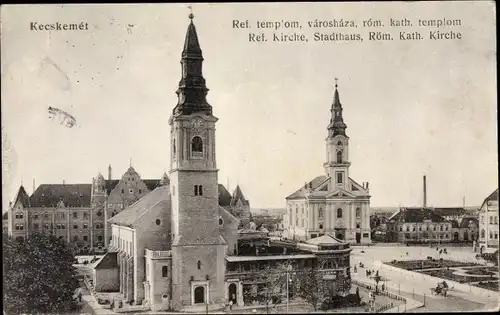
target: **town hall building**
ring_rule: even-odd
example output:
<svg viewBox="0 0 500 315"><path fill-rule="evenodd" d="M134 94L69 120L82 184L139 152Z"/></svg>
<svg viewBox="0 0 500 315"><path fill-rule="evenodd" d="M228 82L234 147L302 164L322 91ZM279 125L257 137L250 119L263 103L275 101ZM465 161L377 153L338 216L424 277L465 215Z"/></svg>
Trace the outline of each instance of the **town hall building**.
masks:
<svg viewBox="0 0 500 315"><path fill-rule="evenodd" d="M304 186L286 198L287 213L284 217L285 236L290 239L306 240L330 233L337 238L356 244L371 244L370 213L370 199L368 183L360 185L349 176L349 171L351 164L349 157L349 138L346 133L346 125L343 120L343 111L336 82L333 103L331 107L331 118L328 127L328 135L326 139L326 147L327 159L324 164L325 174L316 177L310 181L305 183Z"/></svg>

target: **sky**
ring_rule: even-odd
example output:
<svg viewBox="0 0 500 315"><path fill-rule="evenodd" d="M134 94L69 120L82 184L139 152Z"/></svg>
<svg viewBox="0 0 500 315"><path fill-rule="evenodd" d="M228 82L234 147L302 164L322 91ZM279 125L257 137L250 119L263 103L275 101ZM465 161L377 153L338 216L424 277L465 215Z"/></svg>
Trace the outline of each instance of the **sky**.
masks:
<svg viewBox="0 0 500 315"><path fill-rule="evenodd" d="M233 190L238 183L253 208L284 207L286 197L315 177L325 173L323 166L326 158L325 142L336 76L350 143L350 176L358 182L370 182L371 206L422 205L422 176L426 173L428 206L455 206L480 204L498 186L497 147L495 7L493 2L345 3L193 4L194 20L204 58L203 72L209 89L208 99L218 120L216 127L216 151L220 182ZM120 178L131 162L143 179L159 178L169 169L170 139L168 120L177 100L175 92L181 75L180 58L189 18L187 4L121 5L32 5L2 6L1 75L3 206L13 199L21 183L32 194L32 183L89 183L100 171L106 176L108 165L112 164L113 178ZM438 29L463 32L462 41L391 41L280 43L250 43L247 30L232 28L233 19L248 20L256 33L255 21L296 20L307 26L307 21L340 19L360 21L406 17L410 19L461 19L462 27ZM30 31L30 22L43 23L88 23L88 31ZM48 106L65 111L75 117L76 125L70 129L48 118ZM320 29L323 33L355 31L365 34L369 30L359 29ZM409 31L420 31L426 36L430 29L414 27ZM317 30L304 27L300 32L311 35ZM384 27L383 31L398 33L400 29Z"/></svg>

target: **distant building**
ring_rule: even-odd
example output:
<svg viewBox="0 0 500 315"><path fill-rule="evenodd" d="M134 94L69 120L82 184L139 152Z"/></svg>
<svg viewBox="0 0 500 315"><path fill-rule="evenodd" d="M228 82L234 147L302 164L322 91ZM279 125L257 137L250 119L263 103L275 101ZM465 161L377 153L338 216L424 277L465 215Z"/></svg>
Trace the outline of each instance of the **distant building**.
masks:
<svg viewBox="0 0 500 315"><path fill-rule="evenodd" d="M452 223L435 213L431 208L417 208L403 207L392 216L391 216L387 222L386 238L390 242L414 243L419 242L451 242L453 238Z"/></svg>
<svg viewBox="0 0 500 315"><path fill-rule="evenodd" d="M472 216L463 216L456 220L449 220L452 224L453 237L453 241L458 242L473 242L478 240L479 234L479 222L477 218Z"/></svg>
<svg viewBox="0 0 500 315"><path fill-rule="evenodd" d="M370 199L368 183L360 185L349 176L350 163L349 158L349 138L346 134L346 125L343 120L343 110L336 83L333 103L331 107L331 116L326 143L327 160L324 164L325 174L317 177L308 182L301 188L286 198L287 212L284 223L288 239L306 240L330 233L339 239L345 240L349 243L364 244L371 244L370 213Z"/></svg>
<svg viewBox="0 0 500 315"><path fill-rule="evenodd" d="M498 214L498 189L497 189L489 195L483 202L480 209L479 214L479 225L480 233L479 242L480 250L484 252L488 252L497 250L499 242L498 235L499 231Z"/></svg>

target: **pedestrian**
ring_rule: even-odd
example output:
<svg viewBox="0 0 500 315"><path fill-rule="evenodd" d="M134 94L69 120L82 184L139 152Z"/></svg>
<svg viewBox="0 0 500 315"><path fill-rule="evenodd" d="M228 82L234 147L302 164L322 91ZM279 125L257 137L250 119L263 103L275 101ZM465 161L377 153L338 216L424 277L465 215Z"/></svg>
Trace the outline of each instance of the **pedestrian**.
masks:
<svg viewBox="0 0 500 315"><path fill-rule="evenodd" d="M384 282L381 287L382 291L385 291L385 287Z"/></svg>
<svg viewBox="0 0 500 315"><path fill-rule="evenodd" d="M82 295L81 290L78 294L78 298L79 302L82 302Z"/></svg>
<svg viewBox="0 0 500 315"><path fill-rule="evenodd" d="M229 309L232 310L233 301L231 299L229 302Z"/></svg>

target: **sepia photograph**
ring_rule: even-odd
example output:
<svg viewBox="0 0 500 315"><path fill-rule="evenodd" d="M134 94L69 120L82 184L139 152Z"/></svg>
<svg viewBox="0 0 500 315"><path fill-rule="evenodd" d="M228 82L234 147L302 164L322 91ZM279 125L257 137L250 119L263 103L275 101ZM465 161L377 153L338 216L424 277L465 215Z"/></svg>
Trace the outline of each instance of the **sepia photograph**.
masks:
<svg viewBox="0 0 500 315"><path fill-rule="evenodd" d="M340 2L57 4L1 5L1 75L3 314L241 314L499 312L499 254L496 3L491 1L411 1L377 2Z"/></svg>

